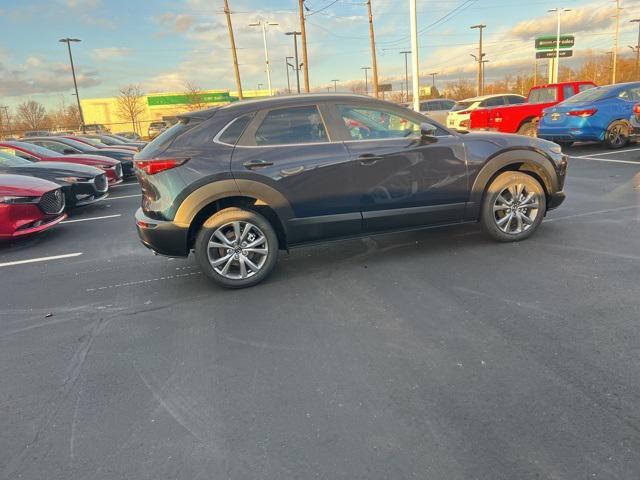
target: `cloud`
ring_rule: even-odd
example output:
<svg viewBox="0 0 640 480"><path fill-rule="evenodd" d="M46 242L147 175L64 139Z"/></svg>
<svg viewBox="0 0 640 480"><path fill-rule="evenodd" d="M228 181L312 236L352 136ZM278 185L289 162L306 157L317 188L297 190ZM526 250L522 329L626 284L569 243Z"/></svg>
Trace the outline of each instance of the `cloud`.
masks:
<svg viewBox="0 0 640 480"><path fill-rule="evenodd" d="M132 54L133 50L131 48L121 47L108 47L104 48L93 49L91 52L91 56L94 60L101 61L124 57Z"/></svg>
<svg viewBox="0 0 640 480"><path fill-rule="evenodd" d="M65 5L69 8L74 9L78 8L87 9L93 9L97 8L100 4L102 0L66 0Z"/></svg>
<svg viewBox="0 0 640 480"><path fill-rule="evenodd" d="M48 62L39 57L28 57L23 63L10 68L5 64L0 64L0 96L14 97L44 93L64 92L70 90L73 86L70 68L67 64L59 62ZM76 75L78 86L82 88L90 87L101 84L96 71L86 71L80 67L76 67Z"/></svg>
<svg viewBox="0 0 640 480"><path fill-rule="evenodd" d="M615 7L607 6L597 7L593 6L586 7L562 13L561 22L563 32L570 32L574 33L583 32L592 32L595 30L606 28L614 24ZM557 15L550 13L546 16L520 22L506 33L515 38L524 39L528 39L545 32L551 34L556 33L557 23Z"/></svg>
<svg viewBox="0 0 640 480"><path fill-rule="evenodd" d="M193 16L185 13L176 14L171 12L167 12L156 18L158 22L165 27L168 27L171 33L180 34L188 32L194 24L194 20ZM160 35L166 35L168 31L162 31Z"/></svg>

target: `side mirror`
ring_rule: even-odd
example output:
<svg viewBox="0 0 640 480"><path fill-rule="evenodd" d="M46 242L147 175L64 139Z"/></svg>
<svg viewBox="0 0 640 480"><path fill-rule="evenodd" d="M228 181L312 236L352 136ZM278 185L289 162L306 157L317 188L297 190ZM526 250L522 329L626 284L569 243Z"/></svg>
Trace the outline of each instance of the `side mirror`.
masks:
<svg viewBox="0 0 640 480"><path fill-rule="evenodd" d="M421 136L422 140L430 141L432 142L437 140L436 134L437 128L433 125L429 123L425 122L420 125L421 131Z"/></svg>

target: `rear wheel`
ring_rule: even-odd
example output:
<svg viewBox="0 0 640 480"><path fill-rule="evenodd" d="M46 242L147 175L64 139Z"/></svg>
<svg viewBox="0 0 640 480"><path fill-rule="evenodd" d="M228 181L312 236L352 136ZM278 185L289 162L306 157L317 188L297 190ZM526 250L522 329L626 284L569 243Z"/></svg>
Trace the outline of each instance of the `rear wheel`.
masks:
<svg viewBox="0 0 640 480"><path fill-rule="evenodd" d="M627 123L622 121L615 121L609 125L605 134L604 144L607 148L614 149L621 148L627 145L629 141L629 127Z"/></svg>
<svg viewBox="0 0 640 480"><path fill-rule="evenodd" d="M276 264L278 252L278 240L274 229L264 217L256 212L237 208L227 208L216 213L207 220L198 233L194 247L197 260L204 273L214 282L226 288L243 288L255 285L265 279L271 272Z"/></svg>
<svg viewBox="0 0 640 480"><path fill-rule="evenodd" d="M517 132L517 134L526 136L535 137L537 136L536 126L535 125L532 121L528 121L528 122L523 123L520 127Z"/></svg>
<svg viewBox="0 0 640 480"><path fill-rule="evenodd" d="M501 174L496 177L488 188L483 201L481 223L483 230L490 236L496 240L506 242L523 240L533 234L542 221L546 207L546 199L544 190L538 181L531 176L521 172L508 171Z"/></svg>

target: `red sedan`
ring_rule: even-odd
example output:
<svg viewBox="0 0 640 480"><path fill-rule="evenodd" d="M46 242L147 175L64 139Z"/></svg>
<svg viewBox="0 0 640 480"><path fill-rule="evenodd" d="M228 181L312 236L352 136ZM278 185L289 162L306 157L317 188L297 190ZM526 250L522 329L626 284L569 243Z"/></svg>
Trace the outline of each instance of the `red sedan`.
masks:
<svg viewBox="0 0 640 480"><path fill-rule="evenodd" d="M73 163L91 166L99 168L105 171L110 186L123 182L122 181L123 174L121 162L112 158L99 155L82 154L66 155L30 143L15 141L4 141L0 143L0 150L31 161L47 161Z"/></svg>
<svg viewBox="0 0 640 480"><path fill-rule="evenodd" d="M0 240L14 238L43 231L53 226L66 218L65 210L65 197L60 186L52 182L34 177L17 175L0 175Z"/></svg>

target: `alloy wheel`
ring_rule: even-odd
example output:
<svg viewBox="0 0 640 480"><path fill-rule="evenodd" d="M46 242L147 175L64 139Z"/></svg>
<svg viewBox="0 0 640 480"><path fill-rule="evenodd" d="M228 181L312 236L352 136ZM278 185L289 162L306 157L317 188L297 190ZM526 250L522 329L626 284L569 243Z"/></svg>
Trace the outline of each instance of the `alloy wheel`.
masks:
<svg viewBox="0 0 640 480"><path fill-rule="evenodd" d="M609 131L609 142L612 146L616 147L623 146L626 140L626 134L624 130L624 125L618 124L612 127Z"/></svg>
<svg viewBox="0 0 640 480"><path fill-rule="evenodd" d="M260 228L250 222L242 221L234 221L223 225L215 230L208 241L207 254L210 263L216 272L227 279L238 280L253 277L262 269L268 257L269 247L267 238Z"/></svg>
<svg viewBox="0 0 640 480"><path fill-rule="evenodd" d="M494 219L499 229L505 233L516 235L528 230L534 224L539 212L538 193L530 190L527 186L521 183L515 183L504 188L496 198L493 205Z"/></svg>

